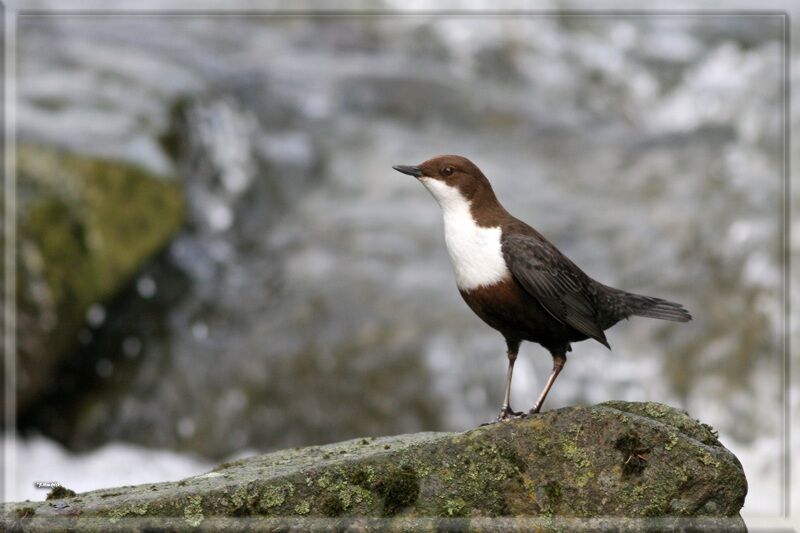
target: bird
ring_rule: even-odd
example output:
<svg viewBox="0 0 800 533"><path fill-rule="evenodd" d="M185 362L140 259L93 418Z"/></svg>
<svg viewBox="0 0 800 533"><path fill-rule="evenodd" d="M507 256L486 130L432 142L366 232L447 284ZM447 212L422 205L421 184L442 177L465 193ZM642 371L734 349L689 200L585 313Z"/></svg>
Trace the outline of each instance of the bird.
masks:
<svg viewBox="0 0 800 533"><path fill-rule="evenodd" d="M693 318L682 305L664 299L636 294L602 284L589 276L537 230L510 214L499 202L489 181L480 169L466 157L442 154L417 165L395 165L392 169L416 178L437 201L442 211L445 242L454 272L458 290L469 308L484 322L502 334L506 343L508 364L501 412L493 422L503 422L539 413L549 392L565 365L573 343L591 339L611 349L604 332L623 319L636 316L679 322L688 322ZM527 413L512 410L510 396L513 371L521 343L526 341L539 344L550 352L553 362L552 370L533 408Z"/></svg>

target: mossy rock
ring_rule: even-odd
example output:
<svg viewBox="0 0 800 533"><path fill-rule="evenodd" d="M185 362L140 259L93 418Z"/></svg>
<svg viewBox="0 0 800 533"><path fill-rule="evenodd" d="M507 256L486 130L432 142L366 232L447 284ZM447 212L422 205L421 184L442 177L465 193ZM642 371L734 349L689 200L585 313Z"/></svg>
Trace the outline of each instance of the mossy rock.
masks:
<svg viewBox="0 0 800 533"><path fill-rule="evenodd" d="M745 530L739 514L748 487L739 461L715 439L709 443L697 439L703 426L678 410L660 404L615 402L588 407L571 407L462 433L428 433L356 440L330 445L282 451L224 464L209 473L177 482L95 491L48 503L9 504L4 512L6 521L25 524L27 530L183 529L229 527L324 529L350 527L366 530L508 529L553 531L582 527L588 530L638 531L643 530ZM628 468L634 457L637 468Z"/></svg>
<svg viewBox="0 0 800 533"><path fill-rule="evenodd" d="M92 304L106 302L128 283L145 262L164 246L183 222L183 195L178 183L130 164L68 153L40 146L23 145L17 150L18 298L18 409L22 409L52 381L52 374L58 363L75 345L78 331L84 325L87 308Z"/></svg>

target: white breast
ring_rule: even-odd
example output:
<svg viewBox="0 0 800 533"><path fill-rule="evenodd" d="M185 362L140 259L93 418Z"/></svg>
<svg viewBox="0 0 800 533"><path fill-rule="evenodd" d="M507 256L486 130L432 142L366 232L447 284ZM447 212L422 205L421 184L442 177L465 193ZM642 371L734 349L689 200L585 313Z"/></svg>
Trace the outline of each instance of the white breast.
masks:
<svg viewBox="0 0 800 533"><path fill-rule="evenodd" d="M470 211L470 204L457 188L449 186L440 180L423 177L420 180L432 194L442 208L446 243L456 277L457 286L462 290L469 290L499 282L509 274L501 249L501 227L482 227L477 224Z"/></svg>

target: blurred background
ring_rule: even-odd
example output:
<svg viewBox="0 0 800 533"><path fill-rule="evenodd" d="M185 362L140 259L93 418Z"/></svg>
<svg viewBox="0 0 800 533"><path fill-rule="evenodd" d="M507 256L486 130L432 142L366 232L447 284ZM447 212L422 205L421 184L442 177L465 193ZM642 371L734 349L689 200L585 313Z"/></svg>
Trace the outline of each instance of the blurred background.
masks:
<svg viewBox="0 0 800 533"><path fill-rule="evenodd" d="M17 408L17 482L7 499L44 499L32 482L53 479L74 490L185 477L231 457L357 437L437 430L461 431L493 418L499 409L506 366L503 339L471 313L459 297L444 245L439 207L415 180L392 171L391 164L415 164L441 152L463 154L482 167L508 211L536 226L589 274L607 284L684 303L696 320L684 325L633 318L608 332L613 353L594 342L577 344L546 408L618 399L669 403L714 426L743 463L750 485L745 514L774 514L780 511L783 382L782 367L783 19L777 16L566 16L21 16L17 28L18 373ZM516 367L512 404L519 409L531 407L551 368L551 357L538 345L525 344Z"/></svg>

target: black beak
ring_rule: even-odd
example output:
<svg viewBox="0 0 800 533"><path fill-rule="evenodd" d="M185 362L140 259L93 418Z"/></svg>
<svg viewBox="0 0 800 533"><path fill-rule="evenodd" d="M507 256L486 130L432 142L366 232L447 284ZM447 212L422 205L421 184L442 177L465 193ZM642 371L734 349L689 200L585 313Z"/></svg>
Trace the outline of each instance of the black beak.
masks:
<svg viewBox="0 0 800 533"><path fill-rule="evenodd" d="M398 165L391 167L397 171L405 174L413 176L418 178L422 176L422 171L418 167L414 166Z"/></svg>

